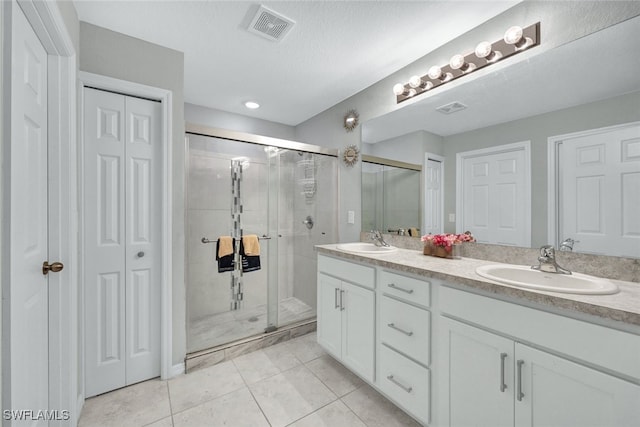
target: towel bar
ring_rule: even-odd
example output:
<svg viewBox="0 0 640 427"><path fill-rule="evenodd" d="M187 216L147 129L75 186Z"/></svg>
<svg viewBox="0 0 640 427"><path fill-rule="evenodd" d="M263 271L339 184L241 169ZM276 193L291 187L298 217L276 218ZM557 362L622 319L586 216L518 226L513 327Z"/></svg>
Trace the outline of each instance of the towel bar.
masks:
<svg viewBox="0 0 640 427"><path fill-rule="evenodd" d="M211 240L205 237L202 237L201 242L204 244L212 243L216 243L218 241L216 240ZM265 235L258 237L258 240L268 240L272 239L272 237Z"/></svg>

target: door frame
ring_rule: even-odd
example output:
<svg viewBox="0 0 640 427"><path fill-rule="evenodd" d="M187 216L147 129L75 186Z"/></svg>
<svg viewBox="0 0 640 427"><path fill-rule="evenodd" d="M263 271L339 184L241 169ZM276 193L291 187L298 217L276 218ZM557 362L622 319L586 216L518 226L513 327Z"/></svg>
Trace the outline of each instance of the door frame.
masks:
<svg viewBox="0 0 640 427"><path fill-rule="evenodd" d="M640 126L640 121L636 121L626 123L564 134L551 136L547 140L547 204L548 208L547 217L548 225L547 242L559 248L560 239L559 232L560 228L559 224L560 218L559 210L560 206L559 199L559 188L560 183L559 176L560 159L559 156L560 144L565 140L604 133L635 126Z"/></svg>
<svg viewBox="0 0 640 427"><path fill-rule="evenodd" d="M445 220L444 213L444 195L445 191L444 187L445 167L445 157L435 154L429 152L425 152L423 171L422 188L423 186L422 197L424 210L423 211L422 226L423 228L421 234L426 234L426 200L427 178L427 169L428 161L432 160L440 163L440 200L440 206L441 224L439 233L443 233Z"/></svg>
<svg viewBox="0 0 640 427"><path fill-rule="evenodd" d="M56 3L31 0L14 0L9 2L0 2L0 14L3 24L1 51L1 62L4 70L11 70L11 52L9 48L12 36L12 7L20 7L43 45L48 56L48 77L50 89L48 93L48 145L49 239L48 246L49 258L62 261L65 265L63 272L49 277L49 355L49 408L33 408L68 410L70 419L65 423L75 426L81 405L78 392L78 317L77 293L78 285L77 267L76 156L76 80L77 60L74 44ZM1 205L2 227L0 231L2 238L0 265L3 295L8 295L11 289L9 250L11 168L10 162L11 120L11 97L6 95L11 91L11 73L3 73L1 110L3 126L2 143L0 156L9 167L2 171ZM8 306L2 307L3 325L2 371L4 392L10 392L11 371L8 361L11 330ZM2 402L5 410L8 397L5 393ZM3 305L10 300L3 298Z"/></svg>
<svg viewBox="0 0 640 427"><path fill-rule="evenodd" d="M462 226L463 222L464 200L462 196L463 190L463 164L465 159L481 156L497 154L516 151L523 151L524 155L525 177L525 194L527 206L524 208L526 212L524 226L526 230L525 237L524 247L530 247L531 243L531 210L532 206L531 195L531 173L532 169L531 164L531 142L527 140L519 142L506 144L468 151L456 153L456 233L462 233L465 231Z"/></svg>
<svg viewBox="0 0 640 427"><path fill-rule="evenodd" d="M160 101L162 114L161 139L162 146L161 153L161 174L162 178L161 187L161 229L162 235L161 248L162 252L161 261L162 268L160 272L161 283L160 332L160 373L163 380L182 373L182 365L172 366L172 339L173 335L172 314L172 290L171 286L172 268L172 212L171 208L172 194L172 152L170 143L172 132L172 91L87 72L81 71L78 74L78 131L79 139L78 150L79 178L78 194L79 218L79 237L80 255L79 264L80 268L79 277L84 277L84 179L85 173L83 160L84 156L84 88L89 87L137 97L141 97ZM81 313L81 327L80 334L82 386L84 396L85 369L84 356L85 347L84 338L84 295L82 291L78 296L82 308Z"/></svg>

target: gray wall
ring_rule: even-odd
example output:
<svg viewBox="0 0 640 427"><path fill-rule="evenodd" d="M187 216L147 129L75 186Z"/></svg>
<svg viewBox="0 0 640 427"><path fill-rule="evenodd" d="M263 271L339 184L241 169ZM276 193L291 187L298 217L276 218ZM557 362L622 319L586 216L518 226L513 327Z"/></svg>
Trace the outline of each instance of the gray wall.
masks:
<svg viewBox="0 0 640 427"><path fill-rule="evenodd" d="M346 133L342 126L342 118L349 109L357 109L362 123L411 104L412 100L397 106L391 89L395 83L408 81L412 75L421 74L433 64L447 63L453 52L466 51L480 40L492 40L500 38L505 29L516 23L526 24L541 21L544 33L540 46L517 56L508 61L477 71L463 80L467 83L488 73L497 72L513 63L527 60L534 56L640 14L640 2L628 1L604 2L525 1L424 56L418 60L329 109L296 126L296 140L314 144L340 148L350 144L361 146L360 127L351 133ZM341 208L339 217L340 241L359 241L360 219L360 162L354 168L347 168L341 163L340 170L340 198ZM346 224L346 210L356 210L356 226ZM459 83L455 80L450 87Z"/></svg>
<svg viewBox="0 0 640 427"><path fill-rule="evenodd" d="M443 155L443 137L426 131L416 131L408 134L375 143L362 143L362 152L365 154L416 164L422 165L424 161L424 153L428 152L432 154Z"/></svg>
<svg viewBox="0 0 640 427"><path fill-rule="evenodd" d="M173 242L172 265L173 274L171 279L173 290L173 364L182 363L186 352L185 321L185 256L185 227L184 223L185 205L184 196L185 158L184 135L184 57L183 53L134 38L83 22L80 25L80 70L155 87L171 90L173 95L173 133L171 138L173 162L172 172L173 180L173 198L172 202L173 214L172 234Z"/></svg>
<svg viewBox="0 0 640 427"><path fill-rule="evenodd" d="M640 92L561 110L455 135L444 137L445 163L445 176L444 180L445 198L445 220L449 213L455 213L456 185L456 154L460 152L524 141L531 141L532 191L532 230L531 243L534 248L551 242L547 242L547 142L549 137L559 135L631 122L640 120ZM455 223L445 222L445 232L455 232Z"/></svg>
<svg viewBox="0 0 640 427"><path fill-rule="evenodd" d="M293 140L295 136L295 131L294 127L278 123L237 114L192 104L186 103L184 112L185 116L185 122L202 125L210 127L249 133L259 135L267 136L280 139Z"/></svg>

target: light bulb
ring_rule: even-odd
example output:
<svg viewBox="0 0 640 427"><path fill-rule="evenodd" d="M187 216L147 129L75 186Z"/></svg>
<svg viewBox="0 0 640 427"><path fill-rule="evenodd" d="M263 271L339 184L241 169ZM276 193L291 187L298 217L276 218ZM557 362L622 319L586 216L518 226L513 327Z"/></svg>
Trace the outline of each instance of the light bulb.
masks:
<svg viewBox="0 0 640 427"><path fill-rule="evenodd" d="M418 76L416 74L409 79L409 84L412 88L416 88L420 87L423 83L422 79Z"/></svg>
<svg viewBox="0 0 640 427"><path fill-rule="evenodd" d="M455 69L459 69L463 67L466 63L463 55L457 54L452 57L449 64L451 68Z"/></svg>
<svg viewBox="0 0 640 427"><path fill-rule="evenodd" d="M394 84L393 91L396 96L400 96L408 93L405 88L403 84L399 83L395 85Z"/></svg>
<svg viewBox="0 0 640 427"><path fill-rule="evenodd" d="M501 53L497 51L493 51L491 43L484 41L477 45L475 51L475 55L479 58L483 58L489 62L492 62L497 60L501 57Z"/></svg>
<svg viewBox="0 0 640 427"><path fill-rule="evenodd" d="M504 39L505 43L512 45L517 45L521 40L523 36L523 30L521 27L517 26L512 26L506 31L504 35Z"/></svg>
<svg viewBox="0 0 640 427"><path fill-rule="evenodd" d="M434 79L440 79L440 78L442 75L442 71L440 67L436 66L432 66L428 71L428 74L429 78Z"/></svg>
<svg viewBox="0 0 640 427"><path fill-rule="evenodd" d="M415 95L416 95L417 92L415 88L414 90L413 88L408 91L408 95L406 96L411 97Z"/></svg>

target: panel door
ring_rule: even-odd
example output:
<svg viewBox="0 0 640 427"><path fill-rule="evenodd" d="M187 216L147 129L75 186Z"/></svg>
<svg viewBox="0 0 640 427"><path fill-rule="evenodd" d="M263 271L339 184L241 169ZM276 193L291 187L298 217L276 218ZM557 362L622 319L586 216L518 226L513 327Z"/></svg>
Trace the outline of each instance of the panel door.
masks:
<svg viewBox="0 0 640 427"><path fill-rule="evenodd" d="M640 418L640 386L636 385L545 352L520 344L516 343L516 358L523 361L521 374L522 380L521 389L523 396L515 402L516 426L526 427L561 426L597 427L608 426L636 426Z"/></svg>
<svg viewBox="0 0 640 427"><path fill-rule="evenodd" d="M160 175L161 111L161 103L130 97L123 97L125 102L125 142L125 198L125 268L126 286L125 295L126 305L125 338L126 342L125 349L126 383L131 384L160 375L160 309L161 233L160 215L161 207L160 183L162 179Z"/></svg>
<svg viewBox="0 0 640 427"><path fill-rule="evenodd" d="M342 333L342 359L345 365L349 367L364 378L370 381L374 381L374 346L375 340L374 329L375 319L374 315L375 299L373 291L346 282L342 282L343 293L342 298L342 320L343 324Z"/></svg>
<svg viewBox="0 0 640 427"><path fill-rule="evenodd" d="M317 335L318 343L324 347L327 351L337 358L341 358L342 350L342 314L340 302L341 294L341 283L338 279L319 273L317 290L318 294L317 323Z"/></svg>
<svg viewBox="0 0 640 427"><path fill-rule="evenodd" d="M530 215L530 193L526 187L527 183L525 156L524 149L510 151L464 158L462 184L463 218L462 231L470 230L479 242L518 246L530 246L530 223L527 219Z"/></svg>
<svg viewBox="0 0 640 427"><path fill-rule="evenodd" d="M86 378L85 394L89 397L126 385L125 344L125 283L126 279L125 262L125 125L125 108L123 95L86 88L85 93L84 120L84 232L85 254L84 270L85 316L85 356Z"/></svg>
<svg viewBox="0 0 640 427"><path fill-rule="evenodd" d="M513 407L514 391L513 372L514 356L514 345L512 341L485 331L443 317L445 361L444 377L449 390L445 418L449 419L448 426L475 426L496 427L505 426L514 427L514 411Z"/></svg>
<svg viewBox="0 0 640 427"><path fill-rule="evenodd" d="M635 124L619 129L574 138L563 141L560 146L560 177L559 212L560 216L559 241L569 237L578 241L573 248L585 252L618 256L640 257L640 216L637 211L640 204L640 125Z"/></svg>
<svg viewBox="0 0 640 427"><path fill-rule="evenodd" d="M11 202L10 253L5 255L10 256L10 294L2 296L10 298L10 323L10 340L11 389L7 400L11 406L4 409L23 409L44 410L49 408L48 381L48 281L42 270L43 261L48 260L48 249L47 132L47 54L19 6L14 2L11 8L12 12L11 105ZM44 420L32 420L28 425L48 425Z"/></svg>
<svg viewBox="0 0 640 427"><path fill-rule="evenodd" d="M441 162L429 159L427 163L425 175L425 210L424 216L425 228L423 234L435 234L442 233L443 229L442 206L442 166Z"/></svg>
<svg viewBox="0 0 640 427"><path fill-rule="evenodd" d="M87 88L85 92L84 150L85 292L85 339L86 393L87 397L157 376L160 372L160 278L158 274L161 255L160 192L160 103Z"/></svg>

